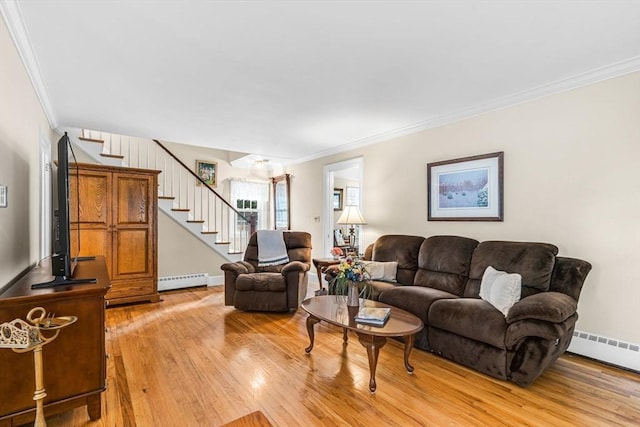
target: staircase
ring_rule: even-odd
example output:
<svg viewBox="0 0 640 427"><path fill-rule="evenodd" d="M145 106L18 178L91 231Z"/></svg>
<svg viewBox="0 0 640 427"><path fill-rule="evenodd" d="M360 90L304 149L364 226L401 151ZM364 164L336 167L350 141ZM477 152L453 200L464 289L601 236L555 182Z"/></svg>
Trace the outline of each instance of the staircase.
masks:
<svg viewBox="0 0 640 427"><path fill-rule="evenodd" d="M233 206L179 159L159 141L118 135L96 131L76 129L66 129L73 145L97 163L110 165L159 170L158 185L158 208L185 229L227 260L234 261L242 259L242 253L247 246L249 237L255 229L255 225L236 210Z"/></svg>

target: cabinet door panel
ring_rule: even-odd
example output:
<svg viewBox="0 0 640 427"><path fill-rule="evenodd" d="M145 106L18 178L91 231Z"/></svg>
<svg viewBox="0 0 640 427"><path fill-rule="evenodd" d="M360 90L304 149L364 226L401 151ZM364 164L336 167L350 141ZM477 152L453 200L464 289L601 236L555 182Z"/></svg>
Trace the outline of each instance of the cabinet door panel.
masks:
<svg viewBox="0 0 640 427"><path fill-rule="evenodd" d="M72 254L78 254L82 256L90 256L105 255L107 268L110 273L112 267L111 250L111 233L112 235L110 200L111 194L112 174L107 172L84 170L80 170L78 177L71 175L70 183L71 195L78 194L78 197L70 197L71 223L71 240ZM78 239L78 227L81 233Z"/></svg>
<svg viewBox="0 0 640 427"><path fill-rule="evenodd" d="M122 279L124 275L131 276L147 276L153 273L148 250L149 244L149 232L145 229L132 229L120 229L116 234L114 276Z"/></svg>
<svg viewBox="0 0 640 427"><path fill-rule="evenodd" d="M72 196L70 200L71 216L72 222L80 224L81 228L93 227L102 228L107 228L111 223L109 204L111 181L111 174L89 171L79 171L80 182L78 191L78 198L81 206L77 207L77 199ZM75 194L75 187L77 184L76 177L72 175L71 180L71 194Z"/></svg>
<svg viewBox="0 0 640 427"><path fill-rule="evenodd" d="M129 225L138 225L143 224L148 225L150 221L152 199L150 194L151 178L144 176L141 177L122 174L116 177L116 189L117 193L115 199L118 201L115 214L115 222L117 227Z"/></svg>
<svg viewBox="0 0 640 427"><path fill-rule="evenodd" d="M113 250L113 280L124 279L148 278L154 275L154 263L151 255L154 251L154 234L152 228L153 214L155 207L154 197L152 197L153 177L122 173L114 175L114 200L118 201L114 206L114 224L115 228Z"/></svg>

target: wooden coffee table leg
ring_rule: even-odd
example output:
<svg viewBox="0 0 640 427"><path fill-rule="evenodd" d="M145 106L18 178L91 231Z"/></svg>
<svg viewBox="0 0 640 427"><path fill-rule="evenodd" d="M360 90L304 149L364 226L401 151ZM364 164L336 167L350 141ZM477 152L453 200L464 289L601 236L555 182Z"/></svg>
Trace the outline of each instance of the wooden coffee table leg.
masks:
<svg viewBox="0 0 640 427"><path fill-rule="evenodd" d="M414 339L414 335L410 335L403 337L405 338L404 351L404 361L405 367L408 373L412 374L414 370L413 366L409 364L409 357L413 347Z"/></svg>
<svg viewBox="0 0 640 427"><path fill-rule="evenodd" d="M321 320L311 315L309 315L306 321L306 324L308 333L310 340L310 344L305 350L306 353L310 353L313 347L314 343L314 325L319 322Z"/></svg>
<svg viewBox="0 0 640 427"><path fill-rule="evenodd" d="M375 393L377 385L376 386L375 376L379 351L386 343L387 341L385 337L368 335L362 334L358 334L359 340L360 342L367 350L370 372L369 389L371 393Z"/></svg>

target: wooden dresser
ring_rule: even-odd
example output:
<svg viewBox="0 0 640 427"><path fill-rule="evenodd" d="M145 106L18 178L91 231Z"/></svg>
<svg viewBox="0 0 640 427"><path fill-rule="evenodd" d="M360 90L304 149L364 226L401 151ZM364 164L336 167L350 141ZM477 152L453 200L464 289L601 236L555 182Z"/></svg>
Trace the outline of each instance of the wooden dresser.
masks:
<svg viewBox="0 0 640 427"><path fill-rule="evenodd" d="M157 176L160 171L89 164L79 164L78 178L72 173L71 180L71 194L75 194L75 186L79 184L79 197L71 199L72 231L71 241L72 245L77 243L76 232L80 231L80 256L104 255L111 280L112 287L107 295L108 305L144 301L158 302L159 298L157 287ZM77 199L79 199L80 206L78 219Z"/></svg>
<svg viewBox="0 0 640 427"><path fill-rule="evenodd" d="M35 307L42 307L48 312L60 316L74 315L78 317L77 322L62 330L56 339L43 347L44 384L47 395L44 401L44 412L47 416L77 407L86 405L90 420L101 418L101 393L106 387L105 322L105 296L110 286L104 256L91 260L79 262L73 278L95 278L98 282L31 290L31 284L51 281L51 268L49 260L34 268L21 279L0 293L0 323L11 321L17 318L25 320L28 312ZM35 387L33 352L19 354L7 348L0 348L0 427L15 426L31 422L35 419L35 403L32 399Z"/></svg>

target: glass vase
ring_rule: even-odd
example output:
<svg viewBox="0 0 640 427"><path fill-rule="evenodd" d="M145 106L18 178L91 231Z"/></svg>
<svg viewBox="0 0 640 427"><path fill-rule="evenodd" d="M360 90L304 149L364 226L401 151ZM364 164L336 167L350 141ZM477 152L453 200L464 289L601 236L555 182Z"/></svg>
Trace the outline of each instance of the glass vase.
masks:
<svg viewBox="0 0 640 427"><path fill-rule="evenodd" d="M359 290L357 282L350 281L348 283L347 302L347 306L359 306Z"/></svg>

